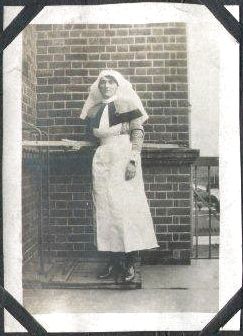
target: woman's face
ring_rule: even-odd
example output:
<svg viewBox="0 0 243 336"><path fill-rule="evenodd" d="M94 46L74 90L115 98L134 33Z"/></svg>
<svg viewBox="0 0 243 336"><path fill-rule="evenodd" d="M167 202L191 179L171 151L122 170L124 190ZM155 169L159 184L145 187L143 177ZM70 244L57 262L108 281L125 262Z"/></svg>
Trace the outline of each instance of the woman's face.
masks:
<svg viewBox="0 0 243 336"><path fill-rule="evenodd" d="M99 89L103 97L103 98L107 99L112 97L116 92L118 87L117 83L112 76L105 76L101 78L99 82Z"/></svg>

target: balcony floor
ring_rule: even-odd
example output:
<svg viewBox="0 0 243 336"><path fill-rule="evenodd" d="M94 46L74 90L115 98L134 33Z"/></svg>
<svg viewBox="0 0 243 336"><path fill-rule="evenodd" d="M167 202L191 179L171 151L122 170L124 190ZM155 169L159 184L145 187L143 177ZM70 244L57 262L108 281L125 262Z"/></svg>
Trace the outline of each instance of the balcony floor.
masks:
<svg viewBox="0 0 243 336"><path fill-rule="evenodd" d="M142 285L142 289L127 290L91 289L24 289L24 306L33 314L62 313L146 313L200 312L207 313L214 313L218 311L218 260L192 260L192 265L145 265L141 267Z"/></svg>

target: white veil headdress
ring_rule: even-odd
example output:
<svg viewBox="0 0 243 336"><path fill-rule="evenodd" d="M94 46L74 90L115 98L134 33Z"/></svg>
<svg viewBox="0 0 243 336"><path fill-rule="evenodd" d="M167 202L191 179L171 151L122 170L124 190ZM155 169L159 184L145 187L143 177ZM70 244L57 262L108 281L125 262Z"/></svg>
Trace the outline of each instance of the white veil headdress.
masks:
<svg viewBox="0 0 243 336"><path fill-rule="evenodd" d="M128 112L135 110L139 110L141 114L140 118L142 123L148 119L148 116L139 97L133 88L131 83L122 76L118 71L112 70L102 70L99 75L95 82L91 86L89 95L83 107L80 117L81 119L85 119L87 117L94 117L100 107L102 103L106 102L102 96L99 89L99 83L101 78L107 76L114 77L118 84L118 88L114 97L114 102L117 112L122 114Z"/></svg>

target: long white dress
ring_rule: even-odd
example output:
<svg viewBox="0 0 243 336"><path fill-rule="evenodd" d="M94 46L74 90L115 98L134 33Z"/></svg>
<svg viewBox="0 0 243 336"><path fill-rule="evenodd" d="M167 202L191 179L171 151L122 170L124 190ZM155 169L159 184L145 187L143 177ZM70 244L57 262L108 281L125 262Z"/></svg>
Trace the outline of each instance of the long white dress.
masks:
<svg viewBox="0 0 243 336"><path fill-rule="evenodd" d="M99 128L93 129L94 135L100 139L100 144L95 153L92 166L94 213L94 217L96 229L96 240L98 251L127 252L158 247L148 203L145 195L140 158L136 165L136 174L134 178L130 180L125 180L125 174L126 168L131 156L132 144L130 140L129 134L120 134L122 124L109 126L108 115L108 108L106 107L103 112L100 122Z"/></svg>

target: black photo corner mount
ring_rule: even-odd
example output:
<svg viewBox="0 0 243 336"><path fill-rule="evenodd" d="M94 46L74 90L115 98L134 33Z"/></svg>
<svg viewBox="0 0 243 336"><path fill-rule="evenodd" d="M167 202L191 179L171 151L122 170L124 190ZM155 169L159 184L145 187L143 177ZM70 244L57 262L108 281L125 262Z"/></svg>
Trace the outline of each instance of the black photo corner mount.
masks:
<svg viewBox="0 0 243 336"><path fill-rule="evenodd" d="M1 31L0 42L0 74L1 78L0 91L0 103L1 109L0 122L1 126L0 133L0 142L1 160L3 151L3 51L15 38L33 19L45 6L76 5L91 5L114 4L123 3L123 4L148 2L171 3L179 3L203 5L207 7L215 17L234 38L239 43L240 59L240 109L239 113L240 129L240 145L241 159L243 152L243 0L200 0L196 1L192 0L174 0L140 1L136 0L132 1L110 0L107 1L97 0L15 0L0 0L0 27ZM0 206L1 221L0 228L0 335L29 335L33 336L56 335L92 335L89 333L48 333L34 318L28 311L15 300L13 296L4 289L3 237L3 217L2 204L3 196L0 192L1 197ZM242 277L242 286L238 291L228 302L203 329L202 331L188 332L179 331L170 333L165 331L138 333L145 336L147 334L156 336L189 335L209 336L218 335L243 335L243 274ZM29 332L25 333L4 333L4 308ZM20 12L7 27L3 30L3 18L4 6L24 6ZM241 311L240 324L240 331L221 332L219 331L238 311ZM230 12L225 7L225 5L239 5L240 21L238 22ZM117 334L125 335L126 333L109 332L110 333L91 333L94 334L118 335ZM243 175L242 158L241 161L241 189L243 192ZM241 195L241 204L243 209L243 198ZM242 261L243 259L243 249L242 251ZM1 190L2 188L2 178L1 181ZM132 335L134 332L128 332Z"/></svg>

